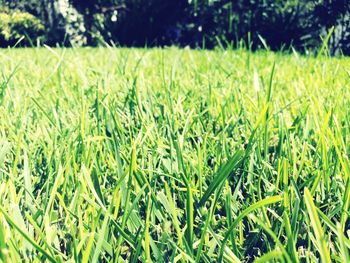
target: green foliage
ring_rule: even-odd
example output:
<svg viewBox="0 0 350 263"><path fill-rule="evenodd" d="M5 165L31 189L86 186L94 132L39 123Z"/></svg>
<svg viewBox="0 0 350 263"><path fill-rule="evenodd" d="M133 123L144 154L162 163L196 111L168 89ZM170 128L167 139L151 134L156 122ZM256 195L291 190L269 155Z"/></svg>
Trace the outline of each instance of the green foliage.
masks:
<svg viewBox="0 0 350 263"><path fill-rule="evenodd" d="M37 40L43 40L44 32L44 27L40 20L28 13L22 12L14 12L12 13L0 13L0 46L4 47L9 46L14 46L17 42L22 41L19 45L36 45Z"/></svg>

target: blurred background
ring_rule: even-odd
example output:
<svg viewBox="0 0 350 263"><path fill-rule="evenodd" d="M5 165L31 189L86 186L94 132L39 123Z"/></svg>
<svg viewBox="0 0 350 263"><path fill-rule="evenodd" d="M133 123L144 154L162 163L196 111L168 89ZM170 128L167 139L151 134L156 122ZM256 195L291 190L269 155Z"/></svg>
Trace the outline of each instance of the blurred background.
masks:
<svg viewBox="0 0 350 263"><path fill-rule="evenodd" d="M345 54L350 55L350 0L236 0L232 1L222 0L0 0L0 46L35 46L45 44L52 46L89 46L108 45L144 47L173 45L182 46L189 46L193 48L213 48L217 46L235 48L244 46L253 49L266 48L274 50L297 51L307 53L317 50L328 36L328 49L331 54Z"/></svg>

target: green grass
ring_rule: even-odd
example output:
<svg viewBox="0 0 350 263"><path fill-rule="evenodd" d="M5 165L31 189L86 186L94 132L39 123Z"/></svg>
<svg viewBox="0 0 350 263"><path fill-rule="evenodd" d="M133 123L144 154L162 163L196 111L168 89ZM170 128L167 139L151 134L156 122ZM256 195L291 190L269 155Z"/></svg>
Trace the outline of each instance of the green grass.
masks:
<svg viewBox="0 0 350 263"><path fill-rule="evenodd" d="M0 259L4 262L98 262L213 262L217 261L234 262L349 262L350 234L349 212L350 208L350 59L319 56L315 58L268 52L250 53L246 51L199 51L172 48L168 49L57 49L44 48L40 49L0 49Z"/></svg>

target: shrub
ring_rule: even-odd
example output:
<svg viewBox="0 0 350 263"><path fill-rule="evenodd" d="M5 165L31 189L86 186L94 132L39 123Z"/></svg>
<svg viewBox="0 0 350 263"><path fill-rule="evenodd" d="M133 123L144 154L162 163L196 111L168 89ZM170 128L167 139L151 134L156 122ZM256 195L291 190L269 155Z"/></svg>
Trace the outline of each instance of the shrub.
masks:
<svg viewBox="0 0 350 263"><path fill-rule="evenodd" d="M0 13L0 46L4 47L9 46L15 45L22 37L23 39L19 44L22 46L26 46L35 44L38 40L41 41L44 39L44 27L40 20L34 16L28 13L24 12L4 13Z"/></svg>

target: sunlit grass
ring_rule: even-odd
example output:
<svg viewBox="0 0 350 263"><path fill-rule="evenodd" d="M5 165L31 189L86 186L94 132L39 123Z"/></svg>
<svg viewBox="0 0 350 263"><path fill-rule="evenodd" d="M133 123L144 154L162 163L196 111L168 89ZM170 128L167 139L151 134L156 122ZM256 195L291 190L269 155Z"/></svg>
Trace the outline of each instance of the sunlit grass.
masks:
<svg viewBox="0 0 350 263"><path fill-rule="evenodd" d="M39 49L0 49L0 259L4 262L68 262L118 262L122 261L189 262L241 261L274 262L349 262L350 148L350 58L307 57L267 52L249 53L245 51L199 51L173 48L167 49L57 49L43 48Z"/></svg>

